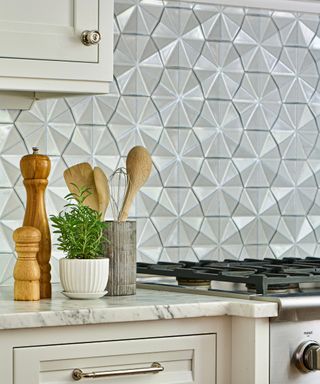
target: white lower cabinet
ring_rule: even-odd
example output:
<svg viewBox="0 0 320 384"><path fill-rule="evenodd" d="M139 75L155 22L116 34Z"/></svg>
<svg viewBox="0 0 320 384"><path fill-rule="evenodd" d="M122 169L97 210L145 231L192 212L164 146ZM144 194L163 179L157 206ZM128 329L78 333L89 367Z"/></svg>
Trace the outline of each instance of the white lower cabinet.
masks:
<svg viewBox="0 0 320 384"><path fill-rule="evenodd" d="M203 334L172 337L160 337L140 339L113 341L25 347L14 348L14 384L68 384L77 382L72 376L74 369L80 369L83 374L91 374L95 373L102 376L94 379L94 383L135 384L216 384L216 334ZM79 381L89 384L93 382L91 378L82 377ZM160 371L155 373L150 370L153 365ZM145 373L134 373L134 370L141 370Z"/></svg>
<svg viewBox="0 0 320 384"><path fill-rule="evenodd" d="M1 373L0 384L69 384L73 383L96 384L269 384L269 318L251 318L227 316L215 316L164 320L120 322L84 325L60 326L46 326L34 328L0 330L0 361ZM83 378L78 381L73 379L72 374L75 369L79 369L84 373L108 373L109 376L94 378ZM148 372L153 363L159 363L163 370L157 373ZM148 371L146 373L133 374L132 369ZM119 371L123 374L115 377L115 371Z"/></svg>

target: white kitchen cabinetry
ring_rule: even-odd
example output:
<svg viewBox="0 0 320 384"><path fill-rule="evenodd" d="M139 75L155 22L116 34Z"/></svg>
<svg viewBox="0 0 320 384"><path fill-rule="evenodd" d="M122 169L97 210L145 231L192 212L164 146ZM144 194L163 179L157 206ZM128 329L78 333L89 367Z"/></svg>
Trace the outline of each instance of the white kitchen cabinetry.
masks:
<svg viewBox="0 0 320 384"><path fill-rule="evenodd" d="M69 384L78 382L72 379L73 370L79 368L85 373L151 368L152 363L159 363L165 369L159 373L131 374L123 376L91 379L83 378L80 383L141 384L269 384L269 318L246 318L227 316L216 317L160 320L83 325L4 330L0 330L0 350L1 384Z"/></svg>
<svg viewBox="0 0 320 384"><path fill-rule="evenodd" d="M177 383L190 384L215 384L215 367L216 363L215 354L216 343L214 334L201 335L117 341L59 345L51 346L14 348L14 384L37 383L46 383L65 384L74 382L72 375L74 369L80 368L83 373L94 373L102 375L101 380L108 382L126 384L173 384ZM141 369L146 372L142 374L134 374L132 369ZM153 363L159 371L155 373L150 372ZM80 380L86 381L84 377Z"/></svg>
<svg viewBox="0 0 320 384"><path fill-rule="evenodd" d="M171 320L139 321L135 322L72 326L9 330L0 330L0 366L3 367L0 382L4 384L66 384L77 383L72 377L73 370L79 368L85 373L135 369L146 369L151 367L152 363L160 363L164 370L158 373L132 374L122 376L94 379L96 383L129 384L231 384L230 356L231 348L231 339L230 334L231 318L224 317L202 318ZM237 384L261 384L248 380L246 375L245 382L237 381ZM84 378L78 382L91 383L92 379Z"/></svg>
<svg viewBox="0 0 320 384"><path fill-rule="evenodd" d="M112 81L113 63L113 0L9 0L0 0L0 33L1 37L0 52L0 91L20 91L36 93L106 93L108 89L108 83ZM85 45L81 40L81 34L85 31L98 31L102 37L98 44ZM22 92L21 97L27 98L30 94ZM9 96L14 94L8 92Z"/></svg>

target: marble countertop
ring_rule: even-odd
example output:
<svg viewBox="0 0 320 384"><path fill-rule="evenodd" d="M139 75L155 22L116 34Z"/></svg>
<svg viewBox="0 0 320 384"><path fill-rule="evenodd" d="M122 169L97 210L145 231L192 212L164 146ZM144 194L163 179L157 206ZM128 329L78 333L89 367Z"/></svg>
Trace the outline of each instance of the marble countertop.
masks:
<svg viewBox="0 0 320 384"><path fill-rule="evenodd" d="M237 299L191 294L168 292L144 289L138 289L136 296L112 297L105 297L95 300L72 300L65 297L60 291L59 285L55 285L53 291L53 296L51 300L47 299L36 302L18 302L13 300L13 287L0 287L0 329L7 329L30 328L73 325L154 320L217 316L227 315L259 318L260 317L273 317L277 315L278 308L276 303Z"/></svg>

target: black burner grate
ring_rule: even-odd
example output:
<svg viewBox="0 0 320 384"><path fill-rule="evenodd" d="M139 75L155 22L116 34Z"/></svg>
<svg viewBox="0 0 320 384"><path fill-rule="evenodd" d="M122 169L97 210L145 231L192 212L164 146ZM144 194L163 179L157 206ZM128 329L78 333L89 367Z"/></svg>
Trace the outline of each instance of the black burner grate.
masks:
<svg viewBox="0 0 320 384"><path fill-rule="evenodd" d="M143 263L139 262L137 265L137 272L146 274L168 276L175 276L177 279L196 280L221 281L235 283L243 283L259 294L265 294L273 289L277 289L282 286L289 286L301 283L320 283L320 259L312 257L304 259L295 258L273 259L265 259L261 260L255 259L247 259L239 261L231 260L222 261L202 260L198 262L181 261L177 263L161 262L154 264Z"/></svg>

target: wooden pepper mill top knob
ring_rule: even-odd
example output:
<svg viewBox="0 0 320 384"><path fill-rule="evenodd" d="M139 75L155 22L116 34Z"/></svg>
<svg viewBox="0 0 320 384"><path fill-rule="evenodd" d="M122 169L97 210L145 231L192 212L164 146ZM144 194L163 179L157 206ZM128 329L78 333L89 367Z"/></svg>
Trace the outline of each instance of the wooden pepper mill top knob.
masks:
<svg viewBox="0 0 320 384"><path fill-rule="evenodd" d="M22 175L25 180L32 179L47 179L50 173L51 166L51 162L48 156L39 154L39 150L37 147L33 147L33 154L23 156L20 161L20 167Z"/></svg>
<svg viewBox="0 0 320 384"><path fill-rule="evenodd" d="M24 227L17 228L13 233L13 239L14 241L17 245L22 243L26 244L39 243L41 239L41 233L38 229L31 226L22 226Z"/></svg>

